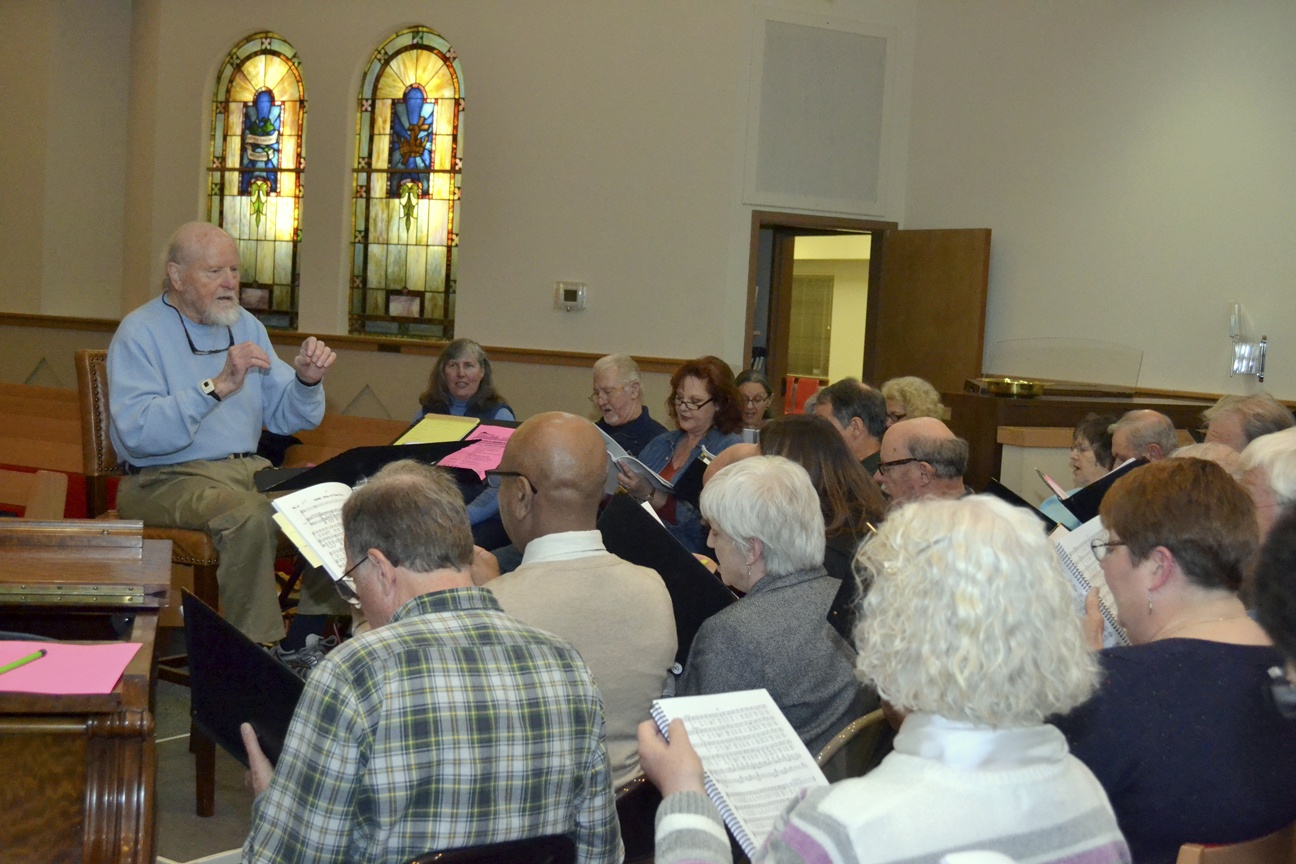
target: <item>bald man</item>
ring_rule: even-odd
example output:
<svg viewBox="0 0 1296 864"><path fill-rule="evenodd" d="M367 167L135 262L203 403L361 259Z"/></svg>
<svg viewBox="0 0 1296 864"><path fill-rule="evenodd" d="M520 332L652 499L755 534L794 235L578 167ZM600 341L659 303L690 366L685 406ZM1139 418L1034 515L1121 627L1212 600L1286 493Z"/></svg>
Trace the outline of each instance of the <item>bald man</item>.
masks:
<svg viewBox="0 0 1296 864"><path fill-rule="evenodd" d="M216 225L194 221L178 228L167 247L162 293L122 319L107 353L112 444L125 473L116 496L120 516L155 526L203 530L210 534L220 557L217 575L221 605L227 620L256 642L276 644L276 654L299 670L311 668L321 658L318 635L295 623L296 644L279 644L285 637L273 567L277 536L271 503L256 490L252 475L271 464L256 454L262 427L283 435L317 426L326 410L322 379L337 357L321 339L306 338L291 365L278 358L260 321L240 306L240 256L236 242ZM326 614L346 611L328 579L308 569L298 616L322 628Z"/></svg>
<svg viewBox="0 0 1296 864"><path fill-rule="evenodd" d="M895 506L926 498L956 499L967 493L963 480L968 458L968 443L954 435L944 423L934 418L922 417L899 421L886 430L881 447L881 461L874 477Z"/></svg>
<svg viewBox="0 0 1296 864"><path fill-rule="evenodd" d="M500 476L500 515L510 539L524 554L518 569L485 583L509 615L572 642L592 671L605 709L607 749L616 787L640 774L637 750L637 723L649 718L652 700L662 695L678 644L672 602L657 572L629 563L606 551L596 524L608 472L607 456L601 435L590 420L555 411L530 418L511 436L495 475Z"/></svg>
<svg viewBox="0 0 1296 864"><path fill-rule="evenodd" d="M1111 450L1115 465L1119 466L1128 460L1142 458L1152 462L1168 457L1179 445L1173 421L1167 415L1148 409L1127 411L1110 429L1112 436Z"/></svg>

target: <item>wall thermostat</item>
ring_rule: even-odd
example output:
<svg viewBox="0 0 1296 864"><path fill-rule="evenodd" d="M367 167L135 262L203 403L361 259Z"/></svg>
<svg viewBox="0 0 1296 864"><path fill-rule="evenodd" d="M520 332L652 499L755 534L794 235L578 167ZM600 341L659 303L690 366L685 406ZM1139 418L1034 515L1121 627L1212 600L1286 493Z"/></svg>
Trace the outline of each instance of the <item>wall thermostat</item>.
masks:
<svg viewBox="0 0 1296 864"><path fill-rule="evenodd" d="M558 281L555 285L554 305L556 309L567 311L584 310L586 303L586 282Z"/></svg>

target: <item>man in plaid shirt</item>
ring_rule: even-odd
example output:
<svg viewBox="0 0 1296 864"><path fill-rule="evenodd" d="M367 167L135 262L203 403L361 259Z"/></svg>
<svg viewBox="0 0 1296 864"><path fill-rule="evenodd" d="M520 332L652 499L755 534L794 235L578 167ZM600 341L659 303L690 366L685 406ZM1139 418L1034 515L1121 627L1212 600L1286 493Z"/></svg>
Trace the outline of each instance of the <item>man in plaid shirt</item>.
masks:
<svg viewBox="0 0 1296 864"><path fill-rule="evenodd" d="M364 611L375 629L338 647L312 672L291 724L278 765L272 770L246 723L243 730L255 792L252 827L242 855L245 862L403 862L428 852L550 834L572 835L580 862L620 862L623 856L605 747L602 708L591 673L569 643L507 617L489 591L473 586L468 572L474 549L465 509L454 482L436 469L406 461L390 465L353 493L343 510L347 564Z"/></svg>

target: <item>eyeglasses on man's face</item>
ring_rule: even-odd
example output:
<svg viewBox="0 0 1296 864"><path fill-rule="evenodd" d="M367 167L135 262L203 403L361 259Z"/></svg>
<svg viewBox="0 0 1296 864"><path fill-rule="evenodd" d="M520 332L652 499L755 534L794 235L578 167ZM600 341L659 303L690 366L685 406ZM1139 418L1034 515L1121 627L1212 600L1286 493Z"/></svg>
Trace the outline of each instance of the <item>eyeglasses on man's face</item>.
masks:
<svg viewBox="0 0 1296 864"><path fill-rule="evenodd" d="M901 466L912 463L924 461L913 457L906 458L882 462L880 462L877 469L881 474L885 475L890 471Z"/></svg>
<svg viewBox="0 0 1296 864"><path fill-rule="evenodd" d="M677 409L684 409L692 412L697 411L714 401L714 398L709 398L703 401L686 400L676 396L672 401L674 405Z"/></svg>
<svg viewBox="0 0 1296 864"><path fill-rule="evenodd" d="M599 389L595 389L588 397L590 402L596 405L602 400L606 400L610 401L616 394L626 389L631 384L627 383L613 388Z"/></svg>
<svg viewBox="0 0 1296 864"><path fill-rule="evenodd" d="M525 480L533 495L538 494L538 490L529 478L520 472L504 470L489 470L485 472L486 482L491 488L500 489L504 477L517 477Z"/></svg>

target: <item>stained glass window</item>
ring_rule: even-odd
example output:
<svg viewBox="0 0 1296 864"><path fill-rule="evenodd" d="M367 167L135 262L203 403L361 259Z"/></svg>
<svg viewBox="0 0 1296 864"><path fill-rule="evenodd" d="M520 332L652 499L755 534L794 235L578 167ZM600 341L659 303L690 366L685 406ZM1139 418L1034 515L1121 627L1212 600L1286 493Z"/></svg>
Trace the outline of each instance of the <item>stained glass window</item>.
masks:
<svg viewBox="0 0 1296 864"><path fill-rule="evenodd" d="M357 154L353 224L353 261L350 298L350 333L433 339L453 339L461 168L459 137L463 103L462 78L456 53L438 33L420 26L397 32L375 51L365 72L358 97Z"/></svg>
<svg viewBox="0 0 1296 864"><path fill-rule="evenodd" d="M208 220L224 228L239 244L241 277L240 302L269 328L296 330L298 309L300 220L306 104L297 51L275 33L261 31L246 38L228 53L218 76L213 103Z"/></svg>

